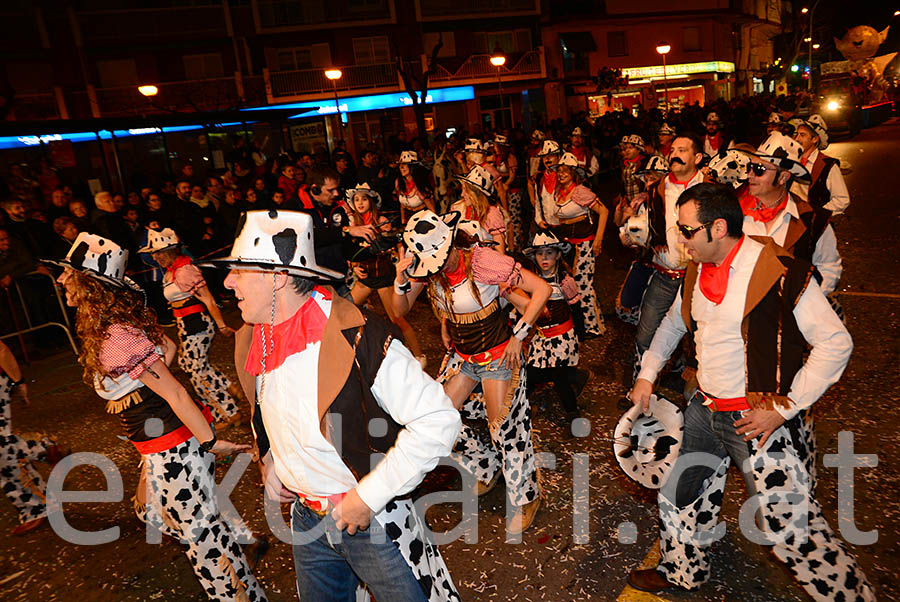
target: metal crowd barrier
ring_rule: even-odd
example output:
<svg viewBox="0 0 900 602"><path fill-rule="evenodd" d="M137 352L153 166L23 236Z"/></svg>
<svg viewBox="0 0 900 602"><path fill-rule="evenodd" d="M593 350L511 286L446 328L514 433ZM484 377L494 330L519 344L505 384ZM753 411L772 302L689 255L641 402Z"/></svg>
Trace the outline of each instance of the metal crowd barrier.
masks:
<svg viewBox="0 0 900 602"><path fill-rule="evenodd" d="M78 357L79 351L77 345L72 335L72 325L69 318L64 301L53 277L34 270L26 276L30 277L37 276L48 279L50 286L54 293L60 308L64 323L54 321L50 321L42 324L34 325L26 302L18 282L14 280L14 285L25 319L26 327L21 329L13 301L12 294L9 289L5 290L15 331L1 336L0 340L17 337L24 357L28 362L28 356L22 335L53 326L60 328L65 332L74 354Z"/></svg>

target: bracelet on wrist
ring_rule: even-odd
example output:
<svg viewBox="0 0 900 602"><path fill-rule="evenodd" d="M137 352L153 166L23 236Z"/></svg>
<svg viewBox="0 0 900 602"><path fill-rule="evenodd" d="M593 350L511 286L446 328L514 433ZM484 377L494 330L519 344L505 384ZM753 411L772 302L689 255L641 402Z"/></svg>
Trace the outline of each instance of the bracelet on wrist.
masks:
<svg viewBox="0 0 900 602"><path fill-rule="evenodd" d="M411 281L407 280L405 283L401 284L395 279L394 284L394 292L399 295L404 295L410 292L411 288Z"/></svg>
<svg viewBox="0 0 900 602"><path fill-rule="evenodd" d="M525 321L522 317L517 323L513 329L513 336L519 340L524 341L527 337L530 330L532 326Z"/></svg>
<svg viewBox="0 0 900 602"><path fill-rule="evenodd" d="M217 440L217 436L214 429L212 431L213 434L211 439L207 441L200 444L200 449L205 453L210 453Z"/></svg>

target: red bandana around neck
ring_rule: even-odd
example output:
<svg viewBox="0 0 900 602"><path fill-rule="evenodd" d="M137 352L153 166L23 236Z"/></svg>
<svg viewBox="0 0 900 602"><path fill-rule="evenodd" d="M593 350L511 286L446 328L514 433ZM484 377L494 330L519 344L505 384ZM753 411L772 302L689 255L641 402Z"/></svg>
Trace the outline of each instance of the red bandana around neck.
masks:
<svg viewBox="0 0 900 602"><path fill-rule="evenodd" d="M557 175L555 171L545 171L543 177L543 181L544 187L547 192L551 193L555 190L556 186L556 177Z"/></svg>
<svg viewBox="0 0 900 602"><path fill-rule="evenodd" d="M417 192L417 188L415 182L411 176L405 178L406 189L404 194L407 196L413 196Z"/></svg>
<svg viewBox="0 0 900 602"><path fill-rule="evenodd" d="M251 343L245 367L246 371L255 376L263 372L262 360L263 356L262 334L265 328L268 351L265 361L265 369L267 373L281 366L289 356L304 351L308 344L320 341L328 319L312 295L292 317L274 326L274 335L269 324L256 324L253 328ZM321 294L327 301L332 298L331 293L323 288L316 286L313 294Z"/></svg>
<svg viewBox="0 0 900 602"><path fill-rule="evenodd" d="M630 164L635 165L633 164L638 164L641 160L643 158L642 155L639 155L632 159L630 159L624 158L623 161L626 166L630 163Z"/></svg>
<svg viewBox="0 0 900 602"><path fill-rule="evenodd" d="M567 203L569 198L574 190L577 184L573 181L564 191L559 192L555 195L556 203L559 205L563 205Z"/></svg>
<svg viewBox="0 0 900 602"><path fill-rule="evenodd" d="M719 148L720 142L720 132L718 132L713 136L709 136L707 133L707 139L709 142L711 148L715 151Z"/></svg>
<svg viewBox="0 0 900 602"><path fill-rule="evenodd" d="M742 245L745 237L743 235L729 253L721 265L717 266L713 263L703 263L699 278L699 286L702 293L708 300L717 305L721 303L726 293L730 271L731 264L738 251Z"/></svg>
<svg viewBox="0 0 900 602"><path fill-rule="evenodd" d="M755 221L767 224L774 220L786 207L789 195L785 194L781 201L773 207L767 207L756 197L748 193L741 198L740 202L744 215L752 217Z"/></svg>
<svg viewBox="0 0 900 602"><path fill-rule="evenodd" d="M167 269L167 270L174 278L174 273L180 268L191 263L191 258L186 255L179 255Z"/></svg>
<svg viewBox="0 0 900 602"><path fill-rule="evenodd" d="M587 152L587 148L585 146L581 146L577 147L573 146L570 148L570 152L578 159L579 163L585 162Z"/></svg>
<svg viewBox="0 0 900 602"><path fill-rule="evenodd" d="M461 251L455 250L458 255L458 263L456 269L444 273L448 281L451 286L455 286L466 279L466 274L465 263Z"/></svg>

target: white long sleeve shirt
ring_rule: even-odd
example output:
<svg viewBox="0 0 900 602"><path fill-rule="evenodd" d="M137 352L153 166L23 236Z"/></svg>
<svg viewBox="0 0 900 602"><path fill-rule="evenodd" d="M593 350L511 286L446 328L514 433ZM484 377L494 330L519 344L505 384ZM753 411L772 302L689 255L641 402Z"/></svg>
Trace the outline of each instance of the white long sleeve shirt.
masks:
<svg viewBox="0 0 900 602"><path fill-rule="evenodd" d="M820 287L824 295L832 293L836 288L842 273L842 260L837 248L837 240L833 229L830 224L824 230L816 244L812 258L812 262L818 270L823 279ZM744 216L743 231L746 235L770 236L778 245L783 246L789 227L791 219L799 219L799 212L795 201L791 198L782 212L768 224L755 220L750 216Z"/></svg>
<svg viewBox="0 0 900 602"><path fill-rule="evenodd" d="M685 269L691 258L687 253L683 245L678 242L679 232L677 226L678 212L676 203L680 195L688 188L702 182L703 174L698 170L692 178L685 183L675 182L671 176L665 177L665 194L664 203L667 250L662 252L655 252L653 261L664 268L675 270Z"/></svg>
<svg viewBox="0 0 900 602"><path fill-rule="evenodd" d="M840 215L846 210L850 203L849 192L840 169L840 166L836 164L831 168L827 174L823 174L818 177L826 176L826 186L830 194L830 201L824 205L825 209L832 211L833 215ZM809 184L794 182L790 191L803 200L808 202L808 198ZM806 167L811 170L817 158L819 153L818 149L814 149L807 159Z"/></svg>
<svg viewBox="0 0 900 602"><path fill-rule="evenodd" d="M265 375L265 386L261 403L262 417L269 440L276 474L287 489L309 496L322 497L345 493L355 487L362 501L378 516L390 500L410 491L420 483L425 474L434 468L440 458L449 454L461 428L459 414L443 391L443 387L422 371L420 364L402 343L393 339L378 371L371 390L377 402L395 421L404 426L394 445L377 465L359 483L332 444L321 433L317 409L318 365L321 342L311 343L302 351L291 356L280 366ZM315 300L326 315L330 315L331 301L315 294Z"/></svg>
<svg viewBox="0 0 900 602"><path fill-rule="evenodd" d="M691 314L697 325L695 339L698 364L697 378L701 389L713 397L726 399L746 396L746 371L744 343L741 333L741 324L749 282L763 245L746 237L730 267L728 287L721 304L716 305L707 299L699 289L699 277L694 287ZM831 385L838 381L848 362L853 346L850 335L815 282L810 282L793 311L800 331L812 348L808 359L794 377L788 396L793 403L790 409L775 407L787 421L819 399ZM640 378L653 382L687 330L682 317L682 296L680 292L657 330L649 349L642 355Z"/></svg>

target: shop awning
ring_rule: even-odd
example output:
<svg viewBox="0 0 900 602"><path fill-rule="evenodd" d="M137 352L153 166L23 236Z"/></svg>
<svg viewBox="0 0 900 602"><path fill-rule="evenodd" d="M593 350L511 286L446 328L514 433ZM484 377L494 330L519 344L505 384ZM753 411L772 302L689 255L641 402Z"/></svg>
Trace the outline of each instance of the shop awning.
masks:
<svg viewBox="0 0 900 602"><path fill-rule="evenodd" d="M560 33L560 38L563 45L570 53L580 53L597 51L597 47L594 39L591 33L587 31L582 31L578 32L570 32Z"/></svg>

